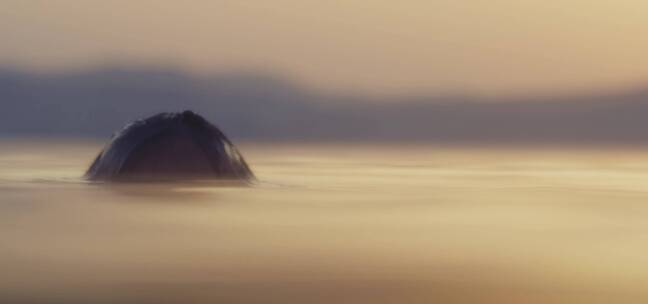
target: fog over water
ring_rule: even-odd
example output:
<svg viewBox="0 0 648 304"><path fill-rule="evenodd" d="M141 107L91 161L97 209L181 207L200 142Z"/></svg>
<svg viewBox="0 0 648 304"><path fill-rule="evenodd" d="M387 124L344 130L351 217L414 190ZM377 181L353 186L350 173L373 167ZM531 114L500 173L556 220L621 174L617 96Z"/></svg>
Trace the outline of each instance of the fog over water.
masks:
<svg viewBox="0 0 648 304"><path fill-rule="evenodd" d="M648 0L399 0L195 0L173 1L131 0L3 0L0 9L0 304L267 304L416 304L441 303L545 304L648 303L648 67L644 59L648 50ZM178 182L91 182L81 177L110 137L130 122L160 113L191 110L215 125L235 143L257 178L254 182L201 180ZM157 134L150 123L119 152L133 152L127 163L161 181L153 172L224 172L219 153L206 169L204 153L221 145L203 141L218 132L189 123L196 118L188 114ZM198 157L178 167L187 153ZM107 159L121 161L121 154Z"/></svg>
<svg viewBox="0 0 648 304"><path fill-rule="evenodd" d="M648 299L644 286L648 280L646 251L648 159L648 150L620 150L492 148L443 148L434 146L362 145L244 144L240 147L260 181L249 187L210 182L167 184L89 184L79 178L101 146L101 142L34 142L24 141L1 141L0 160L0 262L0 300L9 303L365 303L637 303Z"/></svg>

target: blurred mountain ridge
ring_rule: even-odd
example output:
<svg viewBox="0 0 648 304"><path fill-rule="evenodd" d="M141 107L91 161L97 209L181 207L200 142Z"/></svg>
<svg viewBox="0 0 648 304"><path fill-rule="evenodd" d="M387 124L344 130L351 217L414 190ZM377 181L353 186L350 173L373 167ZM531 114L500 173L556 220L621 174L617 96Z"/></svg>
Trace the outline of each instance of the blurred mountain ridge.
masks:
<svg viewBox="0 0 648 304"><path fill-rule="evenodd" d="M0 67L0 137L108 137L127 122L163 111L194 110L219 126L234 139L278 141L411 141L453 143L569 143L648 144L648 89L568 96L501 98L462 95L364 96L360 94L339 94L312 90L270 73L242 72L198 76L169 68L135 68L107 67L98 69L63 73L35 73Z"/></svg>

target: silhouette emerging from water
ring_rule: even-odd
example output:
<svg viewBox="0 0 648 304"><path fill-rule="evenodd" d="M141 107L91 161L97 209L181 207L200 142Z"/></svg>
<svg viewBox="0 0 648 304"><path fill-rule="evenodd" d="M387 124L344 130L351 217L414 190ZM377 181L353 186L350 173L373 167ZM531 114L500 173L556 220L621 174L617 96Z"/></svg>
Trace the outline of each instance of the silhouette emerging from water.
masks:
<svg viewBox="0 0 648 304"><path fill-rule="evenodd" d="M113 136L110 142L97 157L86 173L85 179L101 181L144 181L206 179L251 180L254 176L242 156L228 138L216 127L200 116L190 111L179 113L161 113L145 119L133 122Z"/></svg>

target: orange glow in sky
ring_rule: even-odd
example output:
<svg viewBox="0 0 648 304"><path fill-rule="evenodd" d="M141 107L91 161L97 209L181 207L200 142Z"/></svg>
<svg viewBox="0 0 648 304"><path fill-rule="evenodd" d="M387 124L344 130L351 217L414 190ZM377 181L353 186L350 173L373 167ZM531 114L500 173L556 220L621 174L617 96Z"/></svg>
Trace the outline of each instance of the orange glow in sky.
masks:
<svg viewBox="0 0 648 304"><path fill-rule="evenodd" d="M560 1L532 0L404 0L398 1L322 0L186 0L182 1L122 0L5 0L0 11L0 65L45 69L81 68L106 63L140 63L170 65L203 72L244 69L274 72L320 88L396 94L421 91L490 94L523 94L607 89L641 84L648 79L648 65L644 59L648 51L648 3L644 0L564 0Z"/></svg>

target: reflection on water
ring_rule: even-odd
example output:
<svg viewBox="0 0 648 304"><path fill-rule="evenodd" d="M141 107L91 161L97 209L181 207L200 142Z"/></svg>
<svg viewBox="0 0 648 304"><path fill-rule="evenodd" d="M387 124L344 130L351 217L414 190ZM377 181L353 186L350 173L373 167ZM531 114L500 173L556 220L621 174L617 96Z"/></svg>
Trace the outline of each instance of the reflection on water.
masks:
<svg viewBox="0 0 648 304"><path fill-rule="evenodd" d="M95 143L45 143L0 141L0 303L472 303L638 303L648 300L648 257L645 253L648 247L648 151L592 150L434 148L429 146L243 145L242 149L260 180L251 186L205 182L176 184L92 184L78 179L101 146Z"/></svg>

